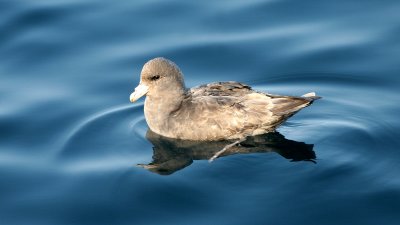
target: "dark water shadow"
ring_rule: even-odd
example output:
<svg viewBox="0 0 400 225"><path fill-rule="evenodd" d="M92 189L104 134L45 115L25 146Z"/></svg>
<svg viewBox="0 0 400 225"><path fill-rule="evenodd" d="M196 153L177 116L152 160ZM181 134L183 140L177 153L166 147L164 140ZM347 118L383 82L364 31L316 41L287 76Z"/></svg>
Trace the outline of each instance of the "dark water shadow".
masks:
<svg viewBox="0 0 400 225"><path fill-rule="evenodd" d="M165 137L157 134L148 129L146 137L153 145L153 161L148 164L138 164L138 166L142 167L152 172L162 175L169 175L188 166L193 163L194 160L209 160L214 154L222 149L227 145L231 143L230 141L214 141L210 142L202 141L197 141L179 140ZM277 132L250 137L239 145L234 146L223 153L220 157L223 157L235 154L264 153L274 152L293 162L300 161L309 161L315 163L316 156L313 150L314 145L286 139L283 135Z"/></svg>

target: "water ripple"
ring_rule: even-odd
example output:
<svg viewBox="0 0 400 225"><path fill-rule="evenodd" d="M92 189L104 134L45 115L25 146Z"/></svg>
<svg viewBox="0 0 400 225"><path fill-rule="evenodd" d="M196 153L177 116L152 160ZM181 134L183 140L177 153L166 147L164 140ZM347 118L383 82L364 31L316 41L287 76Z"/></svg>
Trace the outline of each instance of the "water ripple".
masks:
<svg viewBox="0 0 400 225"><path fill-rule="evenodd" d="M136 104L132 106L125 105L111 108L96 114L83 121L78 125L67 135L65 135L65 142L63 145L62 151L58 153L57 157L59 158L78 157L82 159L86 156L90 158L94 153L104 160L105 154L112 156L110 157L116 156L107 146L111 148L120 146L131 145L132 141L144 141L143 137L132 134L132 123L137 124L143 123L144 119L143 112L143 104ZM108 140L107 137L110 136L116 137L112 140ZM133 131L137 131L138 127L136 125ZM96 161L96 156L92 158ZM101 148L101 152L98 148Z"/></svg>

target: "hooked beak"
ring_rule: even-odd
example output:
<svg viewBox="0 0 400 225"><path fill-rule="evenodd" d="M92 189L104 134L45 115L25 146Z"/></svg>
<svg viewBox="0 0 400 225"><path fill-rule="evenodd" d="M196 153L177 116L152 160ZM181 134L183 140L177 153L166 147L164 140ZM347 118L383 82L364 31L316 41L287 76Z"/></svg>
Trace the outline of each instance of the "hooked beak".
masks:
<svg viewBox="0 0 400 225"><path fill-rule="evenodd" d="M130 96L130 100L132 103L136 101L141 97L147 93L149 88L148 86L141 84L139 84L135 89L135 90Z"/></svg>

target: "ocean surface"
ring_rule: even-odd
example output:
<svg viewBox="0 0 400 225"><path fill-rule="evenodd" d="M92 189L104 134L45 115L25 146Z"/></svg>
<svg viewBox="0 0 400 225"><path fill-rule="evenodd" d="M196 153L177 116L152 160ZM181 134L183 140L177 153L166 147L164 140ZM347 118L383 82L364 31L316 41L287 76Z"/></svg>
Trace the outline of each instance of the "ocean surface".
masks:
<svg viewBox="0 0 400 225"><path fill-rule="evenodd" d="M252 225L320 225L324 224L397 225L400 219L400 2L376 0L304 1L285 0L215 1L132 1L2 0L0 4L0 225L132 224L179 225L183 224ZM225 143L191 143L166 139L149 131L143 113L143 99L131 105L128 97L138 83L141 69L146 60L159 56L169 58L180 66L185 76L186 85L190 87L210 82L235 80L246 83L258 90L276 94L300 95L314 90L322 98L287 121L274 133L255 138L241 146L232 154L225 154L210 164L207 159ZM264 140L262 145L254 145L257 138Z"/></svg>

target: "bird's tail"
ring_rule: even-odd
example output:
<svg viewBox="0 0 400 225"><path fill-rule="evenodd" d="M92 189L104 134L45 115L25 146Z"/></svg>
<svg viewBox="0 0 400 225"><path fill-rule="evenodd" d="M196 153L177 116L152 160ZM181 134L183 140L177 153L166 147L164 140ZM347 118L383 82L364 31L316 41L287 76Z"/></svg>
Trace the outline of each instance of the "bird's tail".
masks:
<svg viewBox="0 0 400 225"><path fill-rule="evenodd" d="M313 103L313 101L318 99L322 97L317 96L314 92L310 92L300 97L290 96L274 96L270 95L268 95L272 97L273 108L272 106L271 111L275 115L286 116L290 116L292 115L301 109L308 106Z"/></svg>
<svg viewBox="0 0 400 225"><path fill-rule="evenodd" d="M316 93L314 92L309 92L311 93L307 93L301 96L302 97L307 98L313 101L314 100L320 99L321 97L316 95Z"/></svg>

